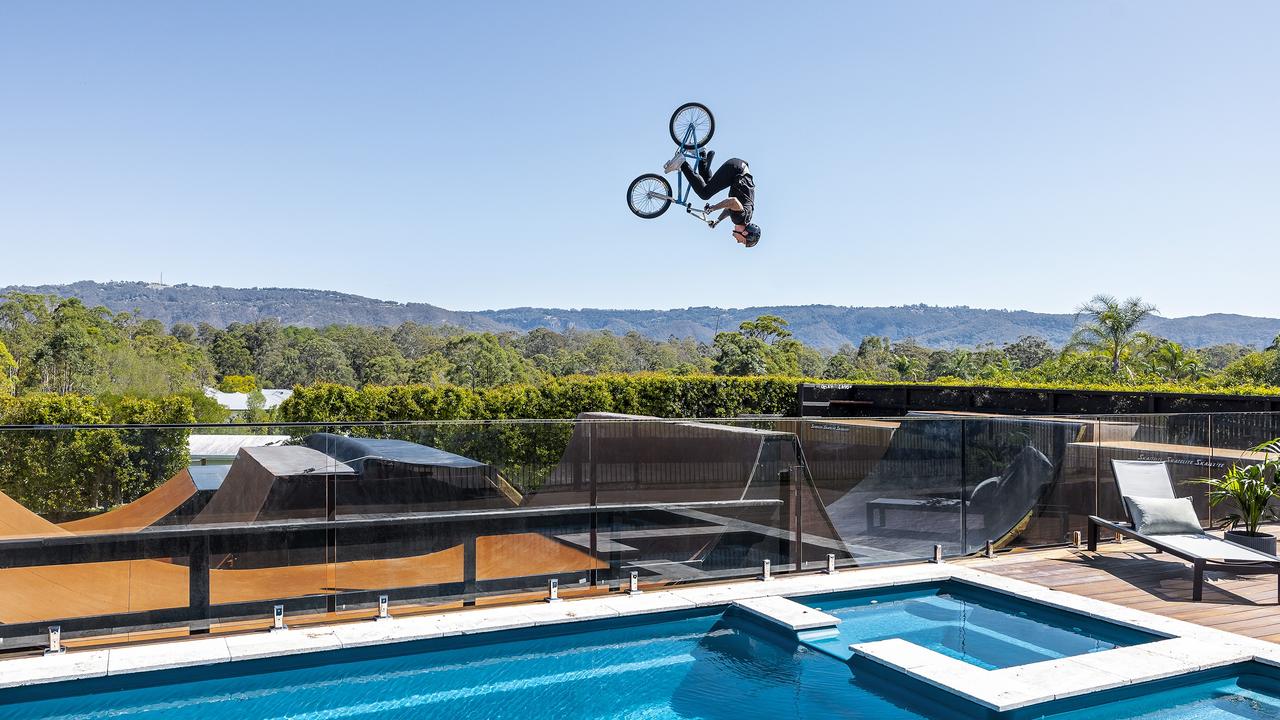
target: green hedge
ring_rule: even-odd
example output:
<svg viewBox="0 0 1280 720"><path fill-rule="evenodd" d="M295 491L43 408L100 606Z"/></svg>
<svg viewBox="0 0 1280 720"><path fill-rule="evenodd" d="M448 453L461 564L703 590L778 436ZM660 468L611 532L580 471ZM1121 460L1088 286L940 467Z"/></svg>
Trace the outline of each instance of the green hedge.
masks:
<svg viewBox="0 0 1280 720"><path fill-rule="evenodd" d="M570 418L581 412L598 411L670 417L731 417L760 414L797 415L797 386L802 383L852 384L881 386L892 385L923 387L994 387L1047 390L1073 389L1118 392L1152 392L1280 396L1280 388L1253 386L1218 387L1207 385L1157 385L1049 384L1014 381L969 382L951 379L925 383L890 383L867 381L841 381L788 377L728 377L707 375L609 374L560 378L538 385L511 385L482 391L446 385L366 386L363 390L329 383L295 388L294 395L281 406L276 417L281 422L339 422L466 419L481 420Z"/></svg>
<svg viewBox="0 0 1280 720"><path fill-rule="evenodd" d="M88 511L138 499L188 464L187 429L74 429L52 428L30 429L0 428L0 490L33 511L57 516ZM179 396L156 399L95 397L80 395L33 394L14 398L0 398L0 425L182 424L196 421L190 398Z"/></svg>
<svg viewBox="0 0 1280 720"><path fill-rule="evenodd" d="M447 385L368 386L360 390L330 383L296 388L293 396L280 407L276 418L281 422L324 421L375 421L412 420L570 418L581 412L596 411L674 417L729 417L750 414L795 414L797 378L766 377L673 376L656 374L622 374L558 378L539 385L513 385L479 391Z"/></svg>

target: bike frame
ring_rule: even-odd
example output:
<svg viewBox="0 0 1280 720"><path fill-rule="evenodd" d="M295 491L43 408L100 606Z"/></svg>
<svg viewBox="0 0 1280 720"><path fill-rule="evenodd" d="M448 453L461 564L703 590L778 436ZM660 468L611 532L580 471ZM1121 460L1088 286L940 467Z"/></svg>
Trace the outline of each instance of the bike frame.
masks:
<svg viewBox="0 0 1280 720"><path fill-rule="evenodd" d="M680 149L685 158L691 162L696 163L698 159L697 149L693 145L695 130L690 124L685 131ZM692 192L692 186L686 187L684 183L683 173L677 171L677 189L675 202L685 207L687 212L693 212L691 205L688 200L689 196Z"/></svg>
<svg viewBox="0 0 1280 720"><path fill-rule="evenodd" d="M709 224L713 222L708 216L707 212L699 208L695 208L689 200L692 190L692 186L686 186L684 182L683 173L676 172L677 183L675 197L660 196L650 192L653 197L670 200L674 203L683 206L688 214L692 215ZM684 136L679 150L687 160L696 164L699 158L697 149L693 144L696 130L692 125L685 129Z"/></svg>

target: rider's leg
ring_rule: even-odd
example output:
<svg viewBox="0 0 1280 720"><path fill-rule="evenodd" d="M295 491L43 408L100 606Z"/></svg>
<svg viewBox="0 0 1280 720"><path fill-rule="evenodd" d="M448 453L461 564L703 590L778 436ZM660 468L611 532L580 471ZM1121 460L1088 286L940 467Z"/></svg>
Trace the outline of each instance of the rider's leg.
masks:
<svg viewBox="0 0 1280 720"><path fill-rule="evenodd" d="M681 172L699 198L708 200L718 193L728 188L739 174L738 168L727 164L723 165L709 178L705 179L694 172L686 161L680 168Z"/></svg>
<svg viewBox="0 0 1280 720"><path fill-rule="evenodd" d="M702 177L704 181L709 182L711 177L711 173L710 169L715 153L713 150L701 150L699 153L699 159L695 169L698 174Z"/></svg>

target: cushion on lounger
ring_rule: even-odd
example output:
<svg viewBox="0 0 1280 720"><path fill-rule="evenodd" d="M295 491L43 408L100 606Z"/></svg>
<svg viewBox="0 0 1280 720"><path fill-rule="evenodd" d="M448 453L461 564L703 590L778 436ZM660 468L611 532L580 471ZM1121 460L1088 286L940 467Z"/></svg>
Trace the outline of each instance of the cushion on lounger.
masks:
<svg viewBox="0 0 1280 720"><path fill-rule="evenodd" d="M1190 498L1159 498L1130 496L1124 498L1134 522L1134 530L1140 534L1153 535L1160 535L1203 532Z"/></svg>

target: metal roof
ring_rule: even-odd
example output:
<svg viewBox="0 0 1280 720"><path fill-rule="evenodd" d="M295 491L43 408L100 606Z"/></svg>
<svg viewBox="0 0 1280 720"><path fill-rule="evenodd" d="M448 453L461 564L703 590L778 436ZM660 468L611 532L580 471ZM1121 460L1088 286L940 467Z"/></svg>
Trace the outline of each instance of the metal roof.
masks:
<svg viewBox="0 0 1280 720"><path fill-rule="evenodd" d="M242 447L280 446L289 440L291 436L285 435L210 434L191 434L188 439L188 452L193 457L217 457L234 458Z"/></svg>
<svg viewBox="0 0 1280 720"><path fill-rule="evenodd" d="M205 387L204 394L208 397L212 398L220 405L228 410L244 412L248 410L248 393L232 393L222 392L210 387ZM270 410L276 408L293 394L292 389L262 389L261 392L264 398L263 410Z"/></svg>

